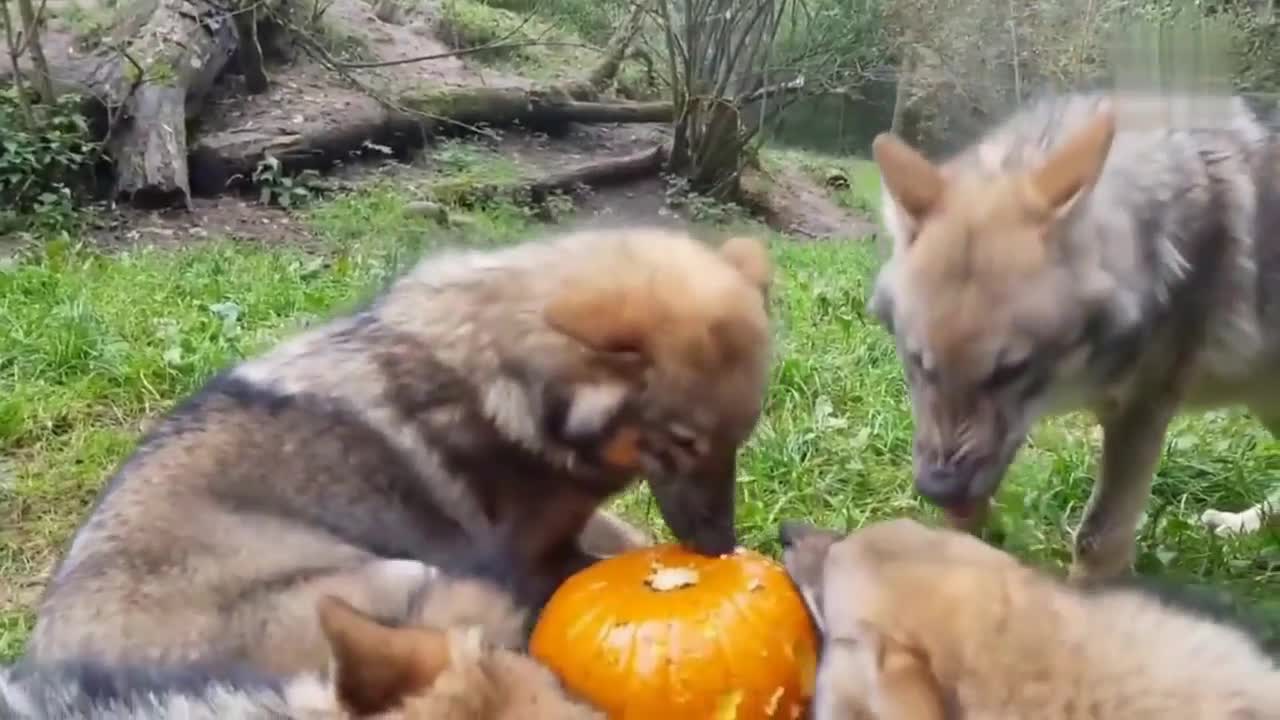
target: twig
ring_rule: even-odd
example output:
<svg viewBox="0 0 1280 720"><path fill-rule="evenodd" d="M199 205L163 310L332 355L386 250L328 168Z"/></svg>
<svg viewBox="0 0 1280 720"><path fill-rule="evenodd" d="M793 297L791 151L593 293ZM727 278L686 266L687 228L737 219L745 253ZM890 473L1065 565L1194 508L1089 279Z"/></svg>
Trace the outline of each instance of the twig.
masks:
<svg viewBox="0 0 1280 720"><path fill-rule="evenodd" d="M317 42L307 33L293 24L277 16L278 20L301 40L303 48L324 66L334 71L360 91L365 93L387 108L405 115L419 117L452 125L487 137L498 141L498 136L493 132L448 118L405 107L358 80L344 68Z"/></svg>
<svg viewBox="0 0 1280 720"><path fill-rule="evenodd" d="M34 15L34 19L31 25L24 30L18 37L20 44L16 53L20 56L26 52L34 34L34 28L38 23L42 16L46 7L47 0L42 0Z"/></svg>
<svg viewBox="0 0 1280 720"><path fill-rule="evenodd" d="M487 51L539 46L548 47L579 47L601 52L601 48L583 43L531 41L501 43L496 42L474 47L420 56L383 61L371 62L349 62L334 60L335 66L345 69L369 69L402 65L461 56Z"/></svg>
<svg viewBox="0 0 1280 720"><path fill-rule="evenodd" d="M740 106L766 98L773 95L795 92L802 90L806 87L806 82L803 76L792 80L764 87L740 96L735 100L735 104ZM834 93L821 93L825 95Z"/></svg>
<svg viewBox="0 0 1280 720"><path fill-rule="evenodd" d="M128 90L113 108L110 102L103 102L108 110L106 137L110 137L125 109L128 100L137 90L145 80L145 70L128 51L126 45L122 44L120 46L112 48L122 56L133 68L135 77Z"/></svg>
<svg viewBox="0 0 1280 720"><path fill-rule="evenodd" d="M1018 40L1018 27L1016 18L1014 12L1014 0L1008 0L1009 19L1008 24L1011 42L1013 59L1013 73L1015 100L1016 105L1021 105L1022 99L1022 88L1020 64L1020 56Z"/></svg>
<svg viewBox="0 0 1280 720"><path fill-rule="evenodd" d="M13 34L12 21L9 11L7 0L0 0L0 19L3 23L7 48L13 71L13 83L18 104L29 126L33 126L35 122L33 112L26 94L19 62L20 54Z"/></svg>

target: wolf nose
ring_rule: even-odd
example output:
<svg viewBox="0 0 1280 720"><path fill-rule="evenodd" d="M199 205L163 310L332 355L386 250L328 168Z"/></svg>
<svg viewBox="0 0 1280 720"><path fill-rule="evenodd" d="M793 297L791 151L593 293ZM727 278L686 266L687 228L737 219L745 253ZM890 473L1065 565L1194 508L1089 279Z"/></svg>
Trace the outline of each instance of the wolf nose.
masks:
<svg viewBox="0 0 1280 720"><path fill-rule="evenodd" d="M966 502L968 498L969 478L961 475L956 469L948 467L931 467L917 474L915 485L919 493L931 502L940 507L947 507L956 505Z"/></svg>

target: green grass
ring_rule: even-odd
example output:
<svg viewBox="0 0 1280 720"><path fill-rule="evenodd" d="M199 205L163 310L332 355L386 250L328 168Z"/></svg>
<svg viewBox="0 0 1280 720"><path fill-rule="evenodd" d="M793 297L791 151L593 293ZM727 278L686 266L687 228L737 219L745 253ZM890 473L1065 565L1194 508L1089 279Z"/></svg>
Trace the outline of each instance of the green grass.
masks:
<svg viewBox="0 0 1280 720"><path fill-rule="evenodd" d="M478 0L481 4L514 12L522 16L535 11L539 17L545 18L558 26L571 30L583 37L602 45L608 40L629 9L626 3L615 0Z"/></svg>
<svg viewBox="0 0 1280 720"><path fill-rule="evenodd" d="M433 172L423 189L432 199L447 205L454 205L467 202L473 199L478 189L488 192L500 192L505 189L514 189L523 185L526 173L514 161L491 148L458 140L449 140L442 143L430 153L430 161Z"/></svg>
<svg viewBox="0 0 1280 720"><path fill-rule="evenodd" d="M880 198L880 186L879 173L872 161L852 156L835 156L819 154L800 149L781 147L766 147L761 154L762 163L767 170L773 172L786 168L797 168L814 181L824 186L831 175L839 174L848 180L848 187L829 188L833 198L841 206L869 217L874 216L878 209Z"/></svg>
<svg viewBox="0 0 1280 720"><path fill-rule="evenodd" d="M423 252L451 243L494 246L526 236L532 222L524 212L502 206L476 211L456 236L402 212L403 190L379 185L308 209L318 242L307 249L224 242L106 256L56 243L40 254L0 268L0 589L0 658L16 655L29 629L38 584L111 471L130 450L146 420L163 412L219 368L267 347L303 324L339 312L381 285ZM863 306L878 259L874 248L860 242L799 243L771 236L779 271L774 310L778 325L776 359L766 412L741 461L739 520L743 543L775 553L777 521L797 517L841 529L900 514L933 515L910 487L911 424L900 367L888 336L864 315ZM1171 433L1141 542L1141 570L1230 587L1280 617L1280 576L1255 563L1265 551L1276 552L1274 535L1223 541L1200 529L1195 518L1206 507L1240 508L1259 498L1280 476L1280 444L1240 413L1216 413L1179 420ZM1070 536L1096 469L1094 432L1085 418L1069 417L1041 424L1015 464L1001 492L996 530L1006 547L1038 563L1061 567L1069 558ZM658 516L645 490L619 500L627 514L659 526ZM865 164L854 164L855 187L866 193Z"/></svg>

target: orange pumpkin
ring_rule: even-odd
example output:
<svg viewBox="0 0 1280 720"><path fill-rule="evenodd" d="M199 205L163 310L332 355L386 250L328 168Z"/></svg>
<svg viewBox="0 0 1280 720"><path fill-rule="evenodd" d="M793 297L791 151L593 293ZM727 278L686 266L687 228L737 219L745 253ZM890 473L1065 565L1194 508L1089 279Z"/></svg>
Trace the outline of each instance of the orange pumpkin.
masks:
<svg viewBox="0 0 1280 720"><path fill-rule="evenodd" d="M530 643L530 653L556 672L570 690L607 712L612 720L793 720L803 715L813 691L817 644L804 602L779 563L749 549L716 558L696 554L673 543L635 550L600 561L568 579L553 595L535 626Z"/></svg>

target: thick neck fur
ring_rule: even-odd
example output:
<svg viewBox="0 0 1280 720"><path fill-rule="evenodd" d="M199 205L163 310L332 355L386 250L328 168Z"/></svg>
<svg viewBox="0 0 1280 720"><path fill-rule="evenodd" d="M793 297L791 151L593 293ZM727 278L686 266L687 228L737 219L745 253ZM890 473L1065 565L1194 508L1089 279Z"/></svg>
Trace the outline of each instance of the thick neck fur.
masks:
<svg viewBox="0 0 1280 720"><path fill-rule="evenodd" d="M940 685L951 691L968 720L995 720L1015 717L1076 718L1235 718L1280 717L1280 669L1273 667L1258 646L1241 631L1171 609L1134 589L1084 593L1037 576L1027 569L1017 569L977 607L971 595L962 620L954 617L957 606L941 601L928 604L937 610L954 614L951 619L937 618L940 623L959 622L970 627L965 633L936 633L914 638L924 646ZM1275 715L1259 715L1266 708Z"/></svg>

